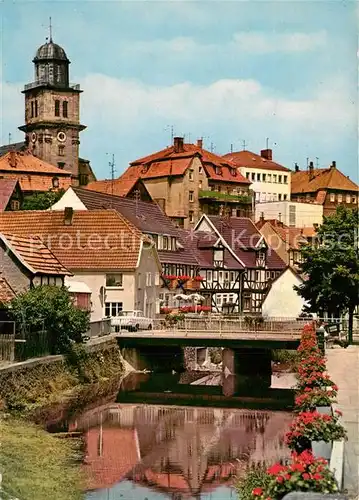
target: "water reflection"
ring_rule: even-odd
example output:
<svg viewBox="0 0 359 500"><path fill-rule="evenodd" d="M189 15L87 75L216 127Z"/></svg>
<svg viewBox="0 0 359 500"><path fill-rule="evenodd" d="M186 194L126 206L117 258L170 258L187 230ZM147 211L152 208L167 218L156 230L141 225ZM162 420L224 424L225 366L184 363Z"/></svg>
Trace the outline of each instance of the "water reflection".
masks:
<svg viewBox="0 0 359 500"><path fill-rule="evenodd" d="M291 421L291 413L279 412L251 411L235 409L199 408L147 405L129 405L111 404L86 413L71 424L71 430L84 430L87 444L87 454L84 467L88 477L88 499L95 500L169 499L173 500L206 499L228 500L236 497L230 487L234 475L240 474L248 464L272 462L287 457L288 452L284 444L283 437Z"/></svg>

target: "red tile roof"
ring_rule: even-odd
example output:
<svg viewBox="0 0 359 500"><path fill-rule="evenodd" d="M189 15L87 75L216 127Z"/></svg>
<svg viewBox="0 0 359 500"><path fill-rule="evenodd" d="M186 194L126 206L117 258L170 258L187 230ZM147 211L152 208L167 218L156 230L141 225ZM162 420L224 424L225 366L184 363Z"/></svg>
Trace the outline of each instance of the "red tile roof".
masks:
<svg viewBox="0 0 359 500"><path fill-rule="evenodd" d="M289 227L277 220L270 220L266 221L259 221L256 226L260 229L269 224L271 228L288 247L290 249L296 250L300 249L301 244L303 244L307 242L306 236L314 236L315 232L314 228L307 228L306 235L304 233L304 228Z"/></svg>
<svg viewBox="0 0 359 500"><path fill-rule="evenodd" d="M0 273L0 303L6 303L11 301L16 295L14 291L11 287L9 283L7 281L5 277L3 277Z"/></svg>
<svg viewBox="0 0 359 500"><path fill-rule="evenodd" d="M18 236L18 235L4 233L0 233L0 238L4 243L33 274L41 273L39 274L59 275L63 276L71 274L59 261L55 256L40 239L39 237Z"/></svg>
<svg viewBox="0 0 359 500"><path fill-rule="evenodd" d="M64 224L64 211L25 211L0 213L0 232L14 234L28 237L39 236L43 242L66 268L72 270L115 270L122 269L131 270L136 268L141 244L142 233L120 214L114 210L95 210L93 211L74 211L71 225Z"/></svg>
<svg viewBox="0 0 359 500"><path fill-rule="evenodd" d="M309 193L329 189L345 191L358 192L358 186L335 167L331 167L324 169L314 169L310 172L309 170L303 171L293 172L291 178L291 190L292 194ZM325 197L321 196L318 200L319 203L324 203Z"/></svg>
<svg viewBox="0 0 359 500"><path fill-rule="evenodd" d="M59 179L59 189L67 189L71 184L71 173L56 167L37 158L29 152L11 151L0 157L0 174L3 178L18 180L22 191L47 191L53 188L53 180L55 176Z"/></svg>
<svg viewBox="0 0 359 500"><path fill-rule="evenodd" d="M183 175L190 166L194 157L200 158L208 177L214 180L250 185L250 181L244 177L241 173L236 170L236 165L229 160L206 150L197 145L184 143L182 152L175 152L174 146L172 146L142 158L136 160L130 164L130 166L125 173L127 177L148 179L150 178ZM216 172L217 168L221 172Z"/></svg>
<svg viewBox="0 0 359 500"><path fill-rule="evenodd" d="M134 187L139 180L135 178L129 179L123 179L120 177L114 180L108 179L90 182L85 188L96 192L100 192L112 195L124 197L127 196Z"/></svg>
<svg viewBox="0 0 359 500"><path fill-rule="evenodd" d="M224 158L225 158L232 162L238 167L258 168L265 170L270 170L285 171L290 172L290 169L271 160L268 160L257 154L250 151L246 150L242 151L224 154Z"/></svg>
<svg viewBox="0 0 359 500"><path fill-rule="evenodd" d="M0 211L4 211L6 208L12 195L14 192L18 182L16 179L0 179Z"/></svg>

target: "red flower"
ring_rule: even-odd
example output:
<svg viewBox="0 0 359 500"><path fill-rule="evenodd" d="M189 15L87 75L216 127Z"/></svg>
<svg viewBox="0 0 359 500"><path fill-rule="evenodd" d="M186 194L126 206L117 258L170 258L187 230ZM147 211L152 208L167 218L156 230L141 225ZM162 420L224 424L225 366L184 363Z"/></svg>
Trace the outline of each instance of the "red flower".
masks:
<svg viewBox="0 0 359 500"><path fill-rule="evenodd" d="M283 483L284 481L284 477L282 476L278 476L277 475L276 480L278 483Z"/></svg>
<svg viewBox="0 0 359 500"><path fill-rule="evenodd" d="M278 463L275 464L269 468L268 467L267 473L271 475L277 475L287 469L282 465Z"/></svg>
<svg viewBox="0 0 359 500"><path fill-rule="evenodd" d="M252 495L257 496L261 496L263 493L263 489L259 487L252 489Z"/></svg>
<svg viewBox="0 0 359 500"><path fill-rule="evenodd" d="M290 480L291 479L291 475L289 474L287 474L284 476L286 480Z"/></svg>
<svg viewBox="0 0 359 500"><path fill-rule="evenodd" d="M319 481L323 479L323 476L320 474L318 473L314 473L316 474L312 474L314 475L312 476L314 480Z"/></svg>
<svg viewBox="0 0 359 500"><path fill-rule="evenodd" d="M310 475L307 473L303 473L302 476L304 480L308 480L310 479Z"/></svg>

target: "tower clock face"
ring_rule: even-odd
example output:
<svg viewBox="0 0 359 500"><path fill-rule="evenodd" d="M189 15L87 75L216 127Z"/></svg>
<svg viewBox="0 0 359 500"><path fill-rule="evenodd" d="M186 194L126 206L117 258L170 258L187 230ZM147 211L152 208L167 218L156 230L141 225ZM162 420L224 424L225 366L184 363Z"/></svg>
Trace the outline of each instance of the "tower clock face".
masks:
<svg viewBox="0 0 359 500"><path fill-rule="evenodd" d="M34 132L32 132L31 136L30 136L32 144L33 143L35 143L37 138L37 134Z"/></svg>
<svg viewBox="0 0 359 500"><path fill-rule="evenodd" d="M57 140L60 142L65 142L66 140L66 136L65 132L58 132L57 136Z"/></svg>

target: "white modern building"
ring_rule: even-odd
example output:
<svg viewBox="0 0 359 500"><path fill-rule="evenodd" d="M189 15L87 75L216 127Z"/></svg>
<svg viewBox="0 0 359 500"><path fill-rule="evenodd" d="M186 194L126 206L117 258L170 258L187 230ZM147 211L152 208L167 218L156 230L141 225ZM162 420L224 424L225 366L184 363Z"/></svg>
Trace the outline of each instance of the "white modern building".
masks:
<svg viewBox="0 0 359 500"><path fill-rule="evenodd" d="M277 220L283 223L285 226L302 228L307 227L313 227L313 225L321 225L323 221L323 205L319 204L288 201L281 201L279 202L263 202L255 204L255 221L258 222L261 218L265 220Z"/></svg>
<svg viewBox="0 0 359 500"><path fill-rule="evenodd" d="M256 203L274 201L290 200L291 190L291 170L277 163L272 160L272 149L266 149L261 151L260 155L246 150L226 154L225 157L235 163L241 174L251 181L251 188L255 193L255 199Z"/></svg>

